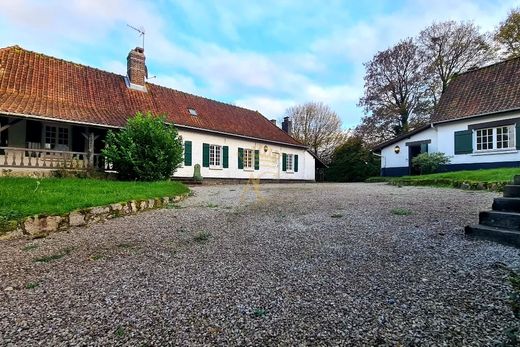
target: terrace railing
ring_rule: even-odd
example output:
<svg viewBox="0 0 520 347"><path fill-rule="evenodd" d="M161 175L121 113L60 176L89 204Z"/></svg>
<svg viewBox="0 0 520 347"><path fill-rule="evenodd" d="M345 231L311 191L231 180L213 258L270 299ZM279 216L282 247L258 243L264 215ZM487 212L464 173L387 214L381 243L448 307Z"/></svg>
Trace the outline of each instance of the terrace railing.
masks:
<svg viewBox="0 0 520 347"><path fill-rule="evenodd" d="M90 156L88 152L58 151L59 150L38 149L9 147L0 147L0 167L5 168L57 169L78 170L84 170L90 168L100 170L104 170L109 169L109 165L105 163L105 161L101 154L94 154Z"/></svg>

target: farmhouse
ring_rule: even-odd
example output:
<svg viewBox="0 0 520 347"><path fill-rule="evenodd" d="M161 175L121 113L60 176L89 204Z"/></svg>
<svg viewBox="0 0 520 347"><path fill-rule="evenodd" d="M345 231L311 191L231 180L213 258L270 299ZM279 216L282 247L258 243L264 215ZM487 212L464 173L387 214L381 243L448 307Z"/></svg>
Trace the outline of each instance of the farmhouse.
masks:
<svg viewBox="0 0 520 347"><path fill-rule="evenodd" d="M290 121L285 119L280 130L275 120L269 120L258 112L182 92L147 82L144 49L136 48L130 51L127 58L127 76L123 76L26 50L17 46L0 48L0 169L50 170L59 167L80 169L92 166L102 169L105 164L100 153L104 145L103 139L109 129L116 130L125 125L127 119L139 112L166 116L166 120L177 127L184 143L184 163L175 173L175 177L193 177L195 163L200 165L203 178L290 180L302 180L313 181L315 177L315 159L304 146L289 135L291 126Z"/></svg>
<svg viewBox="0 0 520 347"><path fill-rule="evenodd" d="M437 108L431 119L431 123L408 133L381 144L375 148L381 152L381 176L400 176L416 173L411 163L415 156L424 152L441 152L450 157L451 162L444 168L448 171L520 166L520 57L481 68L470 70L456 77L441 97Z"/></svg>

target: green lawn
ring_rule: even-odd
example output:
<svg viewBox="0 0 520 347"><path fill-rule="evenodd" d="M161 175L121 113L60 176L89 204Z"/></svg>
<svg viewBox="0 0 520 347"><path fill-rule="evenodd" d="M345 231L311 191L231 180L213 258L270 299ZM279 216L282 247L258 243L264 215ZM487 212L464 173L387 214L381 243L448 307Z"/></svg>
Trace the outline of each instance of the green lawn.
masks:
<svg viewBox="0 0 520 347"><path fill-rule="evenodd" d="M498 169L491 169L460 171L425 175L415 176L405 176L400 179L414 180L435 179L441 179L464 180L475 182L504 182L511 181L514 175L520 175L520 168L502 168Z"/></svg>
<svg viewBox="0 0 520 347"><path fill-rule="evenodd" d="M128 182L105 180L66 178L45 178L39 179L19 177L0 177L0 218L10 220L37 214L45 214L50 215L66 213L76 209L91 207L132 200L179 195L190 191L183 183L169 181L149 182Z"/></svg>
<svg viewBox="0 0 520 347"><path fill-rule="evenodd" d="M451 187L460 188L464 187L471 189L488 189L497 191L501 191L505 185L512 181L513 177L520 174L520 168L502 168L498 169L472 170L412 176L371 178L366 182L378 182L385 181L395 185L409 185L428 186Z"/></svg>

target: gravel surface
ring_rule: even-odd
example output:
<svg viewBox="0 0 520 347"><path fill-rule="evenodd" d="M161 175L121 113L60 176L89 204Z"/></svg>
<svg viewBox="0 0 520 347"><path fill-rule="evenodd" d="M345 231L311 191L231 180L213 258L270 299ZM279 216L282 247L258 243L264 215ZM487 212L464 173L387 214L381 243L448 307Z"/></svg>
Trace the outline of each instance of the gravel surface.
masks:
<svg viewBox="0 0 520 347"><path fill-rule="evenodd" d="M226 185L194 188L195 195L174 207L111 220L105 223L58 233L44 239L0 242L0 345L254 345L493 345L505 341L508 331L519 325L509 305L510 286L507 267L517 269L520 265L519 250L485 241L464 239L462 226L477 221L477 211L490 208L494 193L418 187L395 187L382 184L272 184L258 187Z"/></svg>

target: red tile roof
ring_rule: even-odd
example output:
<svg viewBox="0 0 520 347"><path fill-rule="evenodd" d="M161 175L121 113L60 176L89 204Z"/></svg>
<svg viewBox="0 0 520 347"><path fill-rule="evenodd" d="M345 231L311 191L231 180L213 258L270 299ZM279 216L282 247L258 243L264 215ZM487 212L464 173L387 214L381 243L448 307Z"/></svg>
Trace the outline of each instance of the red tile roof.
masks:
<svg viewBox="0 0 520 347"><path fill-rule="evenodd" d="M208 99L157 85L146 83L147 92L129 89L123 76L29 51L16 46L0 48L0 112L52 118L74 122L120 127L126 124L126 119L139 111L166 115L168 121L177 125L255 138L297 146L304 146L272 123L258 112ZM198 116L190 115L188 108L196 109Z"/></svg>
<svg viewBox="0 0 520 347"><path fill-rule="evenodd" d="M447 89L441 97L438 107L431 120L434 123L487 114L492 113L496 113L520 109L520 58L516 58L474 70L471 70L462 74L457 77L449 84Z"/></svg>

